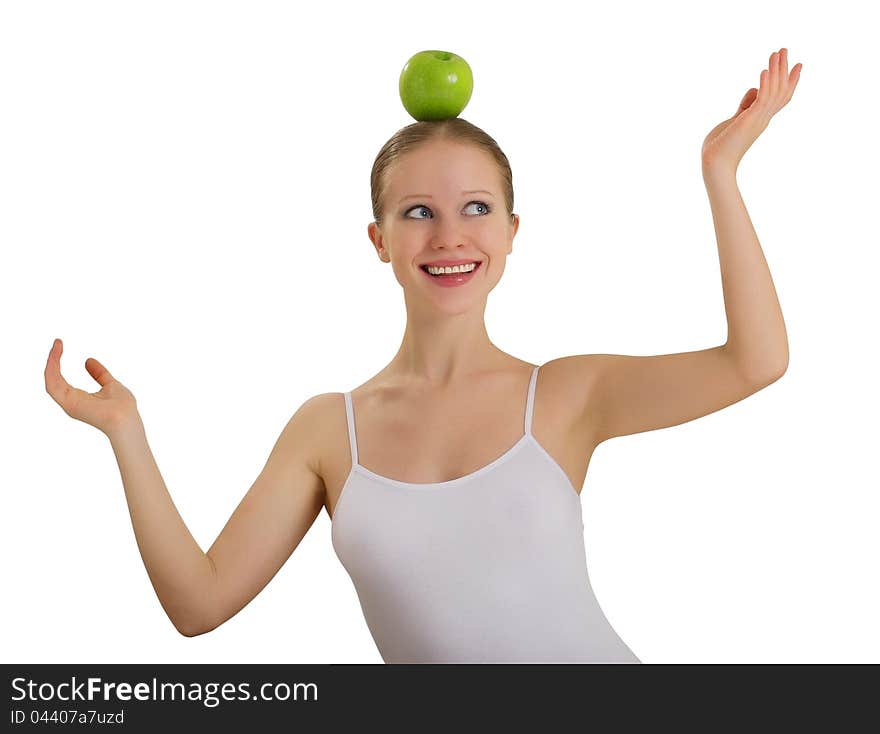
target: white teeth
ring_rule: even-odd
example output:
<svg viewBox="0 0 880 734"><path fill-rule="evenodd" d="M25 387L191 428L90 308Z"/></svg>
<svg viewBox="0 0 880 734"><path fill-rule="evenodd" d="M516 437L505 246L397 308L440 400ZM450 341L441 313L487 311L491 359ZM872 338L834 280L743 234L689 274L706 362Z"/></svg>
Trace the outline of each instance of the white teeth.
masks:
<svg viewBox="0 0 880 734"><path fill-rule="evenodd" d="M436 267L430 266L426 266L426 270L433 275L442 274L446 274L462 272L470 272L476 268L477 263L470 263L465 265L457 266Z"/></svg>

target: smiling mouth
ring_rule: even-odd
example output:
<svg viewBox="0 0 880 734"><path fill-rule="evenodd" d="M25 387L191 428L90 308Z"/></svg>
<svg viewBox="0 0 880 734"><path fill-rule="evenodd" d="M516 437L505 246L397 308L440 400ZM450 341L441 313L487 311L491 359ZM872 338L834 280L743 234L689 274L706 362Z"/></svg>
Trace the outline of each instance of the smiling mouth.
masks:
<svg viewBox="0 0 880 734"><path fill-rule="evenodd" d="M471 275L477 272L482 265L482 261L476 261L475 267L471 271L460 272L446 273L435 275L430 273L427 269L428 265L421 265L420 268L427 274L432 277L437 278L443 277L444 275L447 277L455 275Z"/></svg>

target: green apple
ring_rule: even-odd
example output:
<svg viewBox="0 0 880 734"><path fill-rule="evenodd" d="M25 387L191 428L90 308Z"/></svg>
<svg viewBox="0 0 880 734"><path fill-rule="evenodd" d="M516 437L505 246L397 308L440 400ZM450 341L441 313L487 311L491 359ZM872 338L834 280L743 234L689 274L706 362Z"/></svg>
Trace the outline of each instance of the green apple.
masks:
<svg viewBox="0 0 880 734"><path fill-rule="evenodd" d="M471 68L463 58L451 52L435 50L427 50L416 53L407 61L402 70L399 81L399 95L406 110L416 121L435 120L457 117L469 102L473 88L473 78Z"/></svg>

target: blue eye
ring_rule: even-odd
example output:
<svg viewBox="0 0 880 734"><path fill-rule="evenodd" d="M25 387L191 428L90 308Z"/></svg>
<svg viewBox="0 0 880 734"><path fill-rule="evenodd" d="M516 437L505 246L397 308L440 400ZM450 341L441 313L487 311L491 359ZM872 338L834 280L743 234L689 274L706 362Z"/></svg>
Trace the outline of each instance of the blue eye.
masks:
<svg viewBox="0 0 880 734"><path fill-rule="evenodd" d="M484 202L480 201L470 201L467 206L474 204L482 206L485 211L483 215L484 216L492 211L492 207L488 204ZM425 209L430 211L429 207L420 204L409 208L405 213L406 218L414 218L406 216L412 211L419 209ZM415 219L423 218L421 217L416 217Z"/></svg>

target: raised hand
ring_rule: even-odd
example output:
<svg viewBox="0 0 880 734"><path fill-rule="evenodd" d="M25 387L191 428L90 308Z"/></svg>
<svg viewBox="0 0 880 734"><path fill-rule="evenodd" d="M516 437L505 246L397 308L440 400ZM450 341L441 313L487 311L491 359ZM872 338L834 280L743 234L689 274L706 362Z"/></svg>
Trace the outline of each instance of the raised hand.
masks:
<svg viewBox="0 0 880 734"><path fill-rule="evenodd" d="M757 138L767 127L771 118L790 101L799 79L802 63L797 63L789 74L788 67L787 49L783 48L770 55L769 68L760 73L760 89L751 88L747 91L733 117L719 124L707 135L702 148L703 170L721 168L735 172L743 156Z"/></svg>
<svg viewBox="0 0 880 734"><path fill-rule="evenodd" d="M45 382L47 391L69 416L93 426L106 434L124 425L130 420L137 416L136 400L133 394L110 374L108 370L96 359L90 357L85 364L86 370L102 387L97 393L89 393L69 385L60 372L60 359L63 349L63 345L60 339L56 339L50 351L45 370Z"/></svg>

